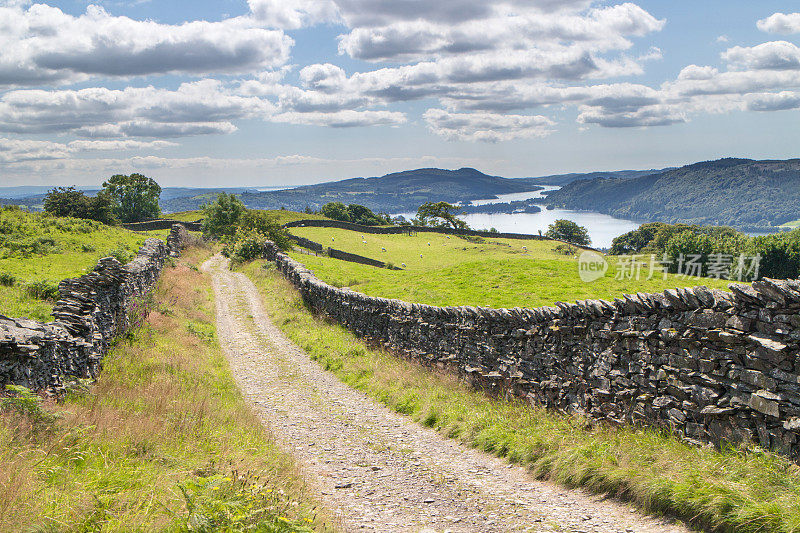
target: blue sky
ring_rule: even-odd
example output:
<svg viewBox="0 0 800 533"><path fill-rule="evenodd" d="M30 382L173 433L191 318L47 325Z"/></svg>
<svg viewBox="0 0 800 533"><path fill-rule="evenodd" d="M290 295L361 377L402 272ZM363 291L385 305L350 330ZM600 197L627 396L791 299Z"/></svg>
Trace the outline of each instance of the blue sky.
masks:
<svg viewBox="0 0 800 533"><path fill-rule="evenodd" d="M490 174L517 177L581 171L655 168L723 157L796 158L800 99L800 18L795 1L678 1L505 0L501 2L396 0L281 0L46 2L0 0L0 185L98 184L113 173L143 172L166 186L212 186L302 184L430 166L449 168L472 166Z"/></svg>

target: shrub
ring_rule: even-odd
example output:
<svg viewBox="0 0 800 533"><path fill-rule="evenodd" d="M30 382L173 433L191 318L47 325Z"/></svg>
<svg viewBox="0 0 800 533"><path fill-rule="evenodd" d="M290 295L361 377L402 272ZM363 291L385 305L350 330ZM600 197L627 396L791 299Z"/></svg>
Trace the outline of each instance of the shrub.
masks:
<svg viewBox="0 0 800 533"><path fill-rule="evenodd" d="M41 398L26 387L14 385L6 385L6 389L11 395L0 400L0 411L11 412L27 418L35 428L47 427L51 426L58 419L57 415L48 412L42 408L41 402Z"/></svg>
<svg viewBox="0 0 800 533"><path fill-rule="evenodd" d="M0 285L4 286L9 287L13 286L16 282L16 278L12 275L7 273L0 273Z"/></svg>
<svg viewBox="0 0 800 533"><path fill-rule="evenodd" d="M30 282L26 285L25 289L28 295L34 298L42 300L55 301L59 299L59 294L58 285L50 281L43 280L41 281L36 281Z"/></svg>
<svg viewBox="0 0 800 533"><path fill-rule="evenodd" d="M129 249L124 246L120 246L115 249L109 252L108 255L109 257L113 257L118 260L122 265L126 264L131 261L134 255Z"/></svg>

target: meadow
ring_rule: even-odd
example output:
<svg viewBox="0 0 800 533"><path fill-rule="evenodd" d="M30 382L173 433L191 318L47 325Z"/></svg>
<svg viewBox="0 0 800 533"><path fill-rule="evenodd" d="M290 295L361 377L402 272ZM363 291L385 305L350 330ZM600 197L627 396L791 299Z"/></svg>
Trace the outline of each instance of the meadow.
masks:
<svg viewBox="0 0 800 533"><path fill-rule="evenodd" d="M50 321L58 284L62 279L80 276L90 271L101 257L113 256L123 262L130 261L149 234L135 233L121 228L108 226L92 221L68 218L62 218L10 208L3 208L0 212L0 314L11 317L25 317L41 321Z"/></svg>
<svg viewBox="0 0 800 533"><path fill-rule="evenodd" d="M400 235L374 235L338 229L299 227L289 229L292 234L338 249L391 263L404 270L381 269L320 256L308 255L295 251L290 254L312 270L321 279L335 286L346 287L370 295L440 306L472 305L498 308L535 307L592 298L612 299L621 295L639 292L659 292L669 288L702 285L715 288L726 289L730 281L707 278L683 277L669 274L667 278L656 267L651 280L649 262L641 265L638 281L633 271L623 266L618 269L617 258L608 256L609 269L601 279L588 283L580 280L575 247L570 254L557 249L560 243L554 241L501 239L489 238L476 240L434 233L420 233L414 236Z"/></svg>
<svg viewBox="0 0 800 533"><path fill-rule="evenodd" d="M624 426L592 425L580 417L563 415L524 403L493 398L460 382L456 376L421 366L366 343L342 327L310 312L292 285L284 279L271 263L257 260L241 268L259 287L265 309L276 325L315 360L347 384L393 409L464 444L492 453L529 468L533 475L572 487L578 487L632 501L646 511L680 517L705 530L762 533L787 533L800 531L800 469L787 460L755 447L717 449L690 445L659 429Z"/></svg>
<svg viewBox="0 0 800 533"><path fill-rule="evenodd" d="M174 266L166 269L152 300L144 300L149 313L143 325L119 340L104 360L104 369L96 383L74 382L59 403L28 394L0 399L0 515L0 531L267 531L276 533L330 531L332 521L317 509L291 457L279 451L272 437L245 402L232 377L216 335L213 296L209 277L198 270L199 263L212 252L196 248L187 250Z"/></svg>

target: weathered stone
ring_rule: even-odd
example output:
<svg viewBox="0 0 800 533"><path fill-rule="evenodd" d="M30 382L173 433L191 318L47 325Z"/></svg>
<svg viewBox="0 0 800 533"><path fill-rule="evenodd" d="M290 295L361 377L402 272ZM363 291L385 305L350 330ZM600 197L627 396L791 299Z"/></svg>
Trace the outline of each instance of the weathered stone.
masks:
<svg viewBox="0 0 800 533"><path fill-rule="evenodd" d="M749 406L757 411L778 418L780 415L778 400L781 398L769 392L761 390L752 394L749 401Z"/></svg>

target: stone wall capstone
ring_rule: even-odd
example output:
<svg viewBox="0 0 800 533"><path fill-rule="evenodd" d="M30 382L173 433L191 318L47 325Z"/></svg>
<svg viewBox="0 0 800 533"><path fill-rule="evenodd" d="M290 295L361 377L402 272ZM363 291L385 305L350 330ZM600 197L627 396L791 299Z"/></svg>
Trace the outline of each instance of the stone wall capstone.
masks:
<svg viewBox="0 0 800 533"><path fill-rule="evenodd" d="M763 279L750 285L731 285L731 292L701 287L668 290L663 293L626 295L613 301L591 300L532 309L494 309L475 307L438 307L369 296L325 284L304 266L268 243L266 256L299 291L309 308L334 320L365 339L423 363L455 371L475 385L497 394L516 396L534 404L616 424L636 424L666 427L690 442L720 444L754 441L797 462L800 458L800 281Z"/></svg>
<svg viewBox="0 0 800 533"><path fill-rule="evenodd" d="M166 244L158 239L147 239L133 260L125 265L110 257L101 259L93 271L78 278L63 280L59 286L59 298L53 310L54 322L42 323L31 320L10 318L0 315L0 387L9 384L21 385L36 391L46 390L56 392L61 388L65 377L92 378L97 376L104 356L112 339L124 332L128 325L128 313L136 299L155 287L167 257L179 255L184 245L187 234L183 226L174 224Z"/></svg>

